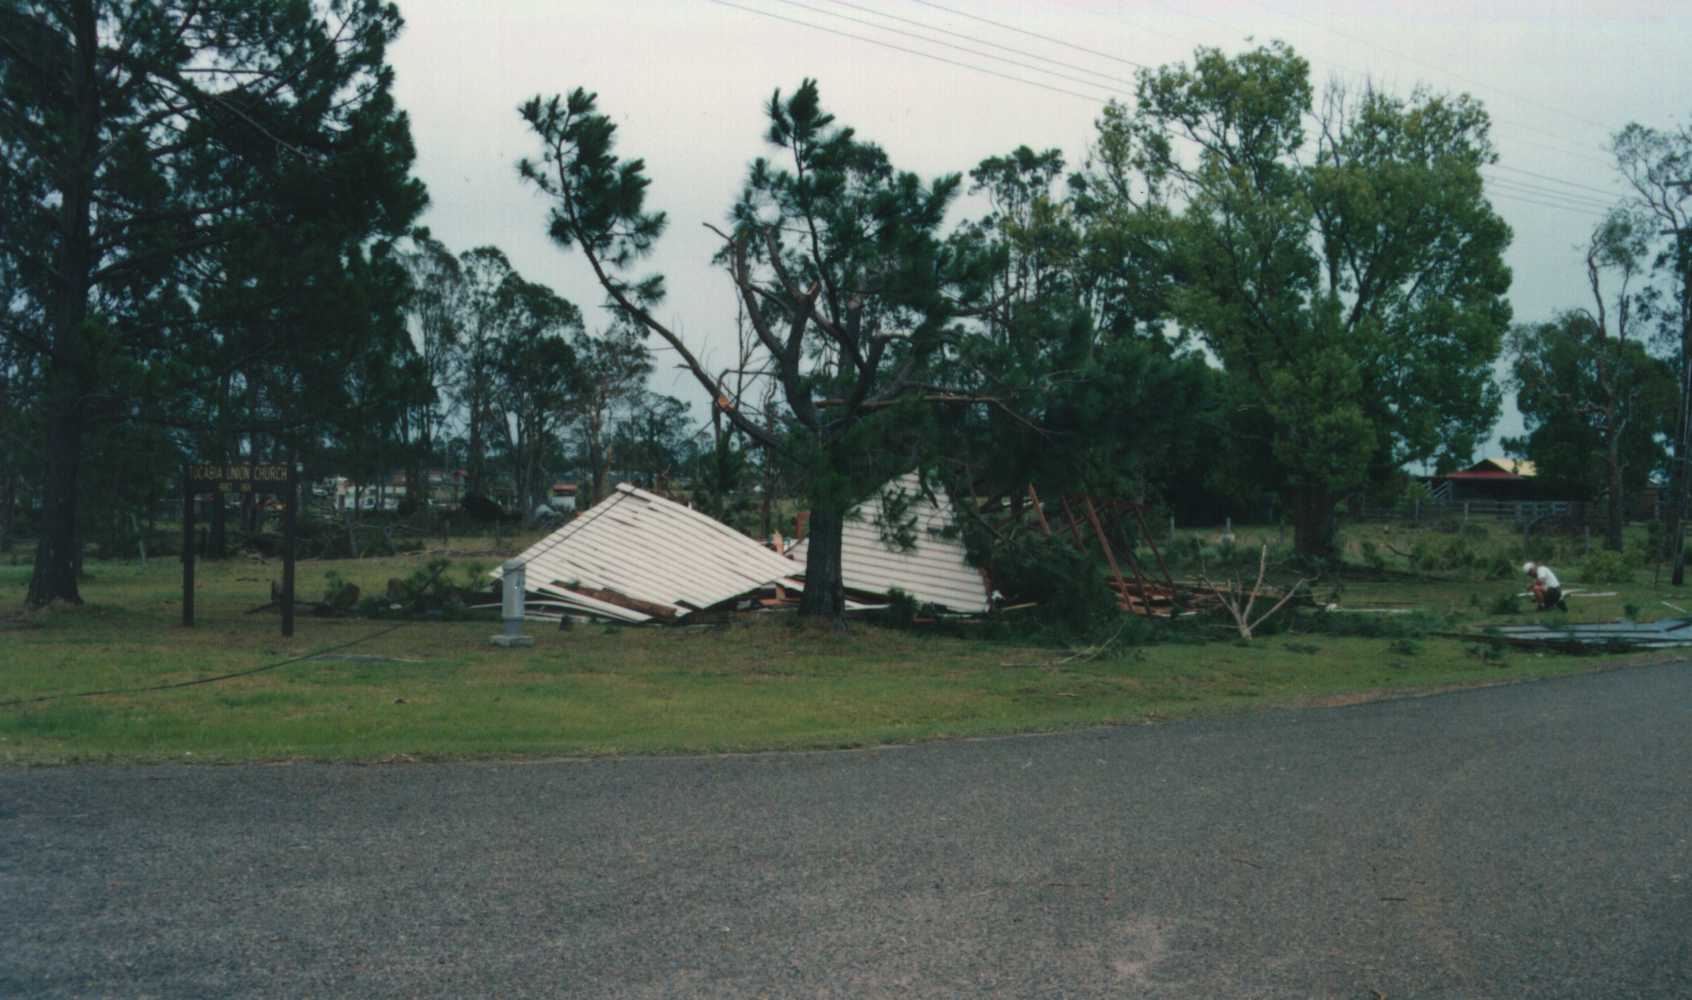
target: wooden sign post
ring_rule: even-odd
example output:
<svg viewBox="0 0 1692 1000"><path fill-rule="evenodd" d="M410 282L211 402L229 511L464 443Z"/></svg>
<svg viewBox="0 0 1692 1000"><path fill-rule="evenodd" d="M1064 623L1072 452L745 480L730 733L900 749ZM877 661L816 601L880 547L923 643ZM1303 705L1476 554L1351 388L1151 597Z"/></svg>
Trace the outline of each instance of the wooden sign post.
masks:
<svg viewBox="0 0 1692 1000"><path fill-rule="evenodd" d="M210 491L218 504L224 503L224 494L229 492L284 496L285 502L284 517L283 578L281 598L282 636L292 636L294 629L294 598L297 516L299 489L297 464L289 463L188 463L183 470L183 625L194 625L195 497Z"/></svg>

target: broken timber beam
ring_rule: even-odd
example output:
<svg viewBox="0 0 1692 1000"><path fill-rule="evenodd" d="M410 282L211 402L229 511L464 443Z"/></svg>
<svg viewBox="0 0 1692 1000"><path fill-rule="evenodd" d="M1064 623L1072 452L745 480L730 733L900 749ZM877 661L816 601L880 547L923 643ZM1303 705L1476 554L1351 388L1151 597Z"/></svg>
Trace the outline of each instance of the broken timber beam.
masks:
<svg viewBox="0 0 1692 1000"><path fill-rule="evenodd" d="M1074 543L1079 551L1086 551L1086 546L1080 533L1077 518L1072 509L1067 496L1060 497Z"/></svg>
<svg viewBox="0 0 1692 1000"><path fill-rule="evenodd" d="M670 605L647 601L627 596L615 591L586 587L555 584L559 588L630 610L669 621L675 620L677 616L677 609Z"/></svg>
<svg viewBox="0 0 1692 1000"><path fill-rule="evenodd" d="M1119 589L1127 586L1099 518L1091 496L1084 493L1085 511L1100 544ZM1134 573L1138 592L1143 595L1145 591L1145 583L1139 572L1138 566L1130 558L1130 566Z"/></svg>
<svg viewBox="0 0 1692 1000"><path fill-rule="evenodd" d="M1029 483L1027 490L1028 494L1041 527L1046 537L1050 537L1052 533L1049 523L1045 516L1037 493L1033 484Z"/></svg>

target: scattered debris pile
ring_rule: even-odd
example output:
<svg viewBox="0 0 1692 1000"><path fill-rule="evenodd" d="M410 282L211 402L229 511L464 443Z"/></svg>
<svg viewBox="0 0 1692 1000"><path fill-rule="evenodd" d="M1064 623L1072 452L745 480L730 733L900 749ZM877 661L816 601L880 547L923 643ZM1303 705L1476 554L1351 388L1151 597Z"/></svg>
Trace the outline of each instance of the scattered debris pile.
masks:
<svg viewBox="0 0 1692 1000"><path fill-rule="evenodd" d="M529 603L561 613L582 614L623 622L677 621L699 611L732 604L750 595L798 588L795 563L704 514L627 484L618 484L617 492L516 557L526 565L527 589L541 599Z"/></svg>
<svg viewBox="0 0 1692 1000"><path fill-rule="evenodd" d="M966 548L958 532L956 511L945 489L936 484L927 489L914 471L889 482L875 495L849 511L843 526L841 562L844 587L855 599L883 603L894 589L910 595L918 605L960 614L981 614L991 609L992 591L985 573L967 562ZM808 540L801 540L787 552L801 574L808 550Z"/></svg>
<svg viewBox="0 0 1692 1000"><path fill-rule="evenodd" d="M1033 485L1027 487L1029 506L1042 532L1049 537L1054 535L1052 522L1060 517L1059 530L1066 530L1078 551L1089 552L1095 541L1110 570L1108 583L1116 595L1119 608L1142 616L1168 618L1180 613L1218 610L1221 602L1212 587L1175 582L1146 525L1143 506L1126 500L1098 500L1086 493L1059 496L1056 502L1042 501ZM1155 576L1134 555L1132 546L1113 547L1110 538L1143 538L1153 553L1157 571Z"/></svg>

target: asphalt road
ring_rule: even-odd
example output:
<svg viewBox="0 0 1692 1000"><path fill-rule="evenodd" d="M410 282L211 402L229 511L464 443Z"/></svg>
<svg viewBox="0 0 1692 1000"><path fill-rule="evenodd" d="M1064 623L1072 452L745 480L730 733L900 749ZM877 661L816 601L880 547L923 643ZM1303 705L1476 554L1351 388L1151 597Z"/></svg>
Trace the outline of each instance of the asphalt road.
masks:
<svg viewBox="0 0 1692 1000"><path fill-rule="evenodd" d="M880 751L714 758L443 765L76 768L0 772L0 996L596 997L983 996L1036 997L1692 997L1692 665L1673 665L1340 709Z"/></svg>

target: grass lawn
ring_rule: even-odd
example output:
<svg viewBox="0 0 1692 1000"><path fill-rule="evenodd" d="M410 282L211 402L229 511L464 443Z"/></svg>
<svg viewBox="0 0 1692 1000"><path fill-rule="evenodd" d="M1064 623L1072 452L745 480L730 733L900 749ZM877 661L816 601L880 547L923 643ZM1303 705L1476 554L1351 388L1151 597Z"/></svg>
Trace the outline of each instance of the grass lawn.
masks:
<svg viewBox="0 0 1692 1000"><path fill-rule="evenodd" d="M180 627L180 564L155 558L144 569L134 562L89 563L84 607L20 614L28 566L0 566L0 702L84 690L163 684L245 670L362 639L335 654L349 659L300 662L249 676L172 690L57 700L0 707L0 765L96 761L390 760L458 757L702 752L838 747L1160 720L1284 706L1342 704L1371 697L1585 671L1604 663L1661 661L1666 655L1607 661L1517 651L1489 660L1463 640L1431 637L1413 640L1297 634L1083 650L1017 644L856 624L844 632L800 626L790 615L757 615L723 627L621 628L593 625L562 632L531 622L534 648L507 650L488 645L496 623L299 618L296 636L283 641L274 612L248 614L280 576L280 563L241 559L199 563L198 627ZM1515 577L1496 581L1410 580L1343 584L1343 605L1414 607L1477 624L1495 597L1523 589ZM425 561L421 556L299 564L300 593L315 598L329 570L375 594ZM1618 596L1576 601L1571 621L1608 620L1635 604L1643 619L1673 614L1657 602L1688 600L1641 570L1639 583L1601 585ZM455 555L455 575L474 562L491 568L505 553L483 552Z"/></svg>

